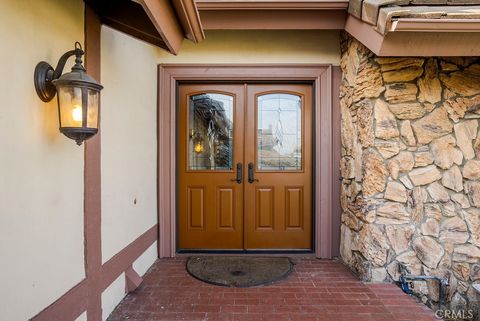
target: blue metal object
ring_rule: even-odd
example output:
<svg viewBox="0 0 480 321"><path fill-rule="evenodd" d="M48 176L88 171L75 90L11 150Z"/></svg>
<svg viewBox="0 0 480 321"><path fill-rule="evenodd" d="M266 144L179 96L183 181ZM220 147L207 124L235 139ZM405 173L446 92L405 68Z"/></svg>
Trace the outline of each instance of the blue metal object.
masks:
<svg viewBox="0 0 480 321"><path fill-rule="evenodd" d="M404 274L403 273L400 277L400 283L402 290L406 293L410 295L414 293L413 292L411 288L410 290L409 284L406 279Z"/></svg>

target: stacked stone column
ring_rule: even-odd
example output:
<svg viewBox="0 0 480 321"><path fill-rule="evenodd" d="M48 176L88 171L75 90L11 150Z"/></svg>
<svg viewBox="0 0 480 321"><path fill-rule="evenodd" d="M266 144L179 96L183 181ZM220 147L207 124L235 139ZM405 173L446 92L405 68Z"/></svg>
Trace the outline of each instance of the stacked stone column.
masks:
<svg viewBox="0 0 480 321"><path fill-rule="evenodd" d="M443 57L421 58L379 58L354 39L344 34L342 41L341 133L342 145L341 174L342 178L341 201L342 205L341 254L344 261L366 281L379 282L398 281L401 265L414 275L433 275L450 278L448 301L451 306L473 306L480 297L472 285L480 283L480 134L480 59ZM419 282L415 288L417 295L427 304L437 307L439 293L437 284Z"/></svg>

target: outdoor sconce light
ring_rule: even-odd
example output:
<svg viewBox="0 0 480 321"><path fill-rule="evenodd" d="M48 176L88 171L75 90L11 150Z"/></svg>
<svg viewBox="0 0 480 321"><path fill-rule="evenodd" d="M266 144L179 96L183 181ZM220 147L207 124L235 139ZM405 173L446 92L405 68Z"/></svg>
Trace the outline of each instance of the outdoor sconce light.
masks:
<svg viewBox="0 0 480 321"><path fill-rule="evenodd" d="M34 74L34 82L36 91L41 100L45 102L51 101L57 93L58 100L59 124L59 131L69 138L75 140L77 145L81 145L83 141L88 139L95 135L98 131L98 117L99 101L100 91L104 88L87 74L82 62L83 51L80 42L75 42L75 49L67 52L61 56L55 69L49 64L43 61L37 64ZM67 61L72 56L76 56L75 63L70 72L62 74L65 65Z"/></svg>

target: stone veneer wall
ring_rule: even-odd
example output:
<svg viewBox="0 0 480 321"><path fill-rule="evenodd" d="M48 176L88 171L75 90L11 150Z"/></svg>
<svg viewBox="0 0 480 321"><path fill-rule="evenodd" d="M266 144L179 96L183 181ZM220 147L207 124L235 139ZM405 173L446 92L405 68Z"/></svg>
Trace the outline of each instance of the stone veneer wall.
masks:
<svg viewBox="0 0 480 321"><path fill-rule="evenodd" d="M480 58L379 58L357 41L345 34L342 41L341 133L342 143L341 174L342 178L341 203L343 210L341 232L341 254L344 261L366 281L379 282L399 281L399 262L412 274L445 276L449 277L448 301L453 306L474 305L480 297L472 285L480 283L480 137L479 133L480 105ZM421 297L423 302L435 307L440 294L435 282L416 282L415 292Z"/></svg>

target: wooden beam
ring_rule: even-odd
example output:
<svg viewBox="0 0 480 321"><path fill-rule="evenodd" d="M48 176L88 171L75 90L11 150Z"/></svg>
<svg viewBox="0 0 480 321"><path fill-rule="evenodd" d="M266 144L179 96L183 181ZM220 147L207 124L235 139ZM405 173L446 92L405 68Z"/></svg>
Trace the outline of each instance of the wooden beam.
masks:
<svg viewBox="0 0 480 321"><path fill-rule="evenodd" d="M102 12L101 19L102 23L120 31L164 49L169 49L153 24L140 4L129 0L130 1L116 1L114 5L108 8Z"/></svg>
<svg viewBox="0 0 480 321"><path fill-rule="evenodd" d="M89 7L99 16L101 23L126 34L164 49L169 50L162 37L158 32L156 28L143 8L141 4L130 0L84 0Z"/></svg>
<svg viewBox="0 0 480 321"><path fill-rule="evenodd" d="M196 43L198 43L206 38L205 37L199 13L196 4L194 0L172 0L173 5L176 11L178 17L186 35L186 37Z"/></svg>
<svg viewBox="0 0 480 321"><path fill-rule="evenodd" d="M102 260L101 204L101 135L101 103L99 103L98 110L99 124L98 133L93 137L85 142L84 161L84 253L85 275L87 279L87 319L90 321L102 321L102 305L100 288ZM89 6L85 6L85 66L91 76L101 83L101 21L99 16Z"/></svg>
<svg viewBox="0 0 480 321"><path fill-rule="evenodd" d="M178 53L184 38L183 30L177 20L174 9L173 9L168 0L139 0L138 2L140 3L155 27L158 32L161 36L170 52L174 54Z"/></svg>

